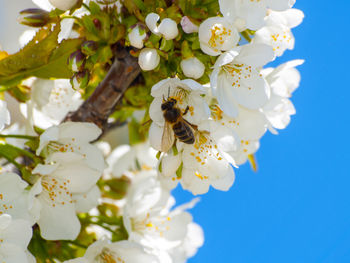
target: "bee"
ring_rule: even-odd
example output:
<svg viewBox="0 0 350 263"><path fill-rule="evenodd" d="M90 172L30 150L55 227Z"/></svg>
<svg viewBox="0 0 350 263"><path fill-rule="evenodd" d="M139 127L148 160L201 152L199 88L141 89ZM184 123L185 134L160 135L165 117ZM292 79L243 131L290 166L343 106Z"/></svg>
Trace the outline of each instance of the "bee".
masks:
<svg viewBox="0 0 350 263"><path fill-rule="evenodd" d="M189 111L188 105L183 113L177 105L177 99L169 97L166 101L164 98L161 107L165 121L161 144L161 148L162 152L167 152L171 148L174 143L175 139L176 138L182 142L188 144L192 144L195 142L195 138L194 133L196 126L190 123L182 117Z"/></svg>

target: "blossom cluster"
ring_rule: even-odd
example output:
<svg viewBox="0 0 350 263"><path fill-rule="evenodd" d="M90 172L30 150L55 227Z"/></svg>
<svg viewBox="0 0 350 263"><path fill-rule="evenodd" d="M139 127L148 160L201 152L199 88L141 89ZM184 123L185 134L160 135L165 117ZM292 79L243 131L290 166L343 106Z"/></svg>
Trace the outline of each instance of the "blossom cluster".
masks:
<svg viewBox="0 0 350 263"><path fill-rule="evenodd" d="M7 70L9 76L0 76L0 105L0 261L17 263L48 262L64 262L71 263L116 262L185 263L204 244L204 232L189 212L200 199L176 206L171 191L179 184L194 195L206 194L211 187L227 192L234 183L236 169L248 161L255 167L256 163L254 155L260 147L260 140L267 131L276 134L287 127L296 111L290 99L300 82L300 74L296 67L303 64L303 60L297 59L283 63L274 68L269 65L294 47L295 40L291 30L303 21L303 12L294 8L295 0L241 0L193 1L193 7L185 1L156 1L148 7L143 1L89 0L32 0L40 9L31 9L21 12L30 16L22 18L25 24L35 27L23 33L19 41L23 49L13 59L21 59L30 48L45 41L45 47L54 46L43 63L33 62L35 69L25 68L30 61L10 78L12 68L2 61L13 57L0 51L0 68ZM106 126L128 123L129 144L121 145L110 139L101 140L104 131L94 123L65 121L68 113L76 111L93 92L106 75L113 61L117 59L120 46L137 59L141 72L138 83L132 83L122 99L112 107ZM202 5L209 11L193 14ZM21 118L11 112L16 109L22 113ZM58 29L55 41L48 40ZM23 79L17 80L24 71ZM56 72L60 64L62 71Z"/></svg>

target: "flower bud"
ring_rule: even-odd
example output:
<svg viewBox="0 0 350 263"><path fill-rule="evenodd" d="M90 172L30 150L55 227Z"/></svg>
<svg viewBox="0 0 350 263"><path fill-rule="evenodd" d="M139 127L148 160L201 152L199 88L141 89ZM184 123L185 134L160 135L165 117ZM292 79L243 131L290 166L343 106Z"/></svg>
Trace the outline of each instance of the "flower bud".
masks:
<svg viewBox="0 0 350 263"><path fill-rule="evenodd" d="M160 18L160 16L158 14L154 13L149 13L146 17L145 22L147 26L153 34L160 35L157 24L157 22Z"/></svg>
<svg viewBox="0 0 350 263"><path fill-rule="evenodd" d="M75 5L77 4L78 0L49 0L50 3L55 7L61 10L65 11L70 9Z"/></svg>
<svg viewBox="0 0 350 263"><path fill-rule="evenodd" d="M192 22L187 16L184 16L181 20L181 25L183 29L184 32L188 34L196 32L198 32L199 28L198 26L193 23Z"/></svg>
<svg viewBox="0 0 350 263"><path fill-rule="evenodd" d="M72 71L74 72L78 72L83 68L85 61L85 56L80 50L76 50L78 51L73 52L70 56L68 60L68 64Z"/></svg>
<svg viewBox="0 0 350 263"><path fill-rule="evenodd" d="M155 69L158 65L160 61L160 57L156 49L148 48L143 48L139 55L138 62L142 70L147 71Z"/></svg>
<svg viewBox="0 0 350 263"><path fill-rule="evenodd" d="M179 33L176 22L173 20L169 18L166 18L162 20L158 28L159 31L163 36L166 40L171 40L177 37L178 33Z"/></svg>
<svg viewBox="0 0 350 263"><path fill-rule="evenodd" d="M144 30L139 26L134 27L128 35L128 36L131 46L135 47L139 49L143 48L144 45L143 42L146 37L146 34Z"/></svg>
<svg viewBox="0 0 350 263"><path fill-rule="evenodd" d="M100 20L96 18L94 20L93 18L93 23L98 30L101 30L102 29L102 25Z"/></svg>
<svg viewBox="0 0 350 263"><path fill-rule="evenodd" d="M183 72L185 76L190 78L197 79L203 76L205 69L205 67L203 63L195 57L194 57L183 60L182 60L180 65Z"/></svg>
<svg viewBox="0 0 350 263"><path fill-rule="evenodd" d="M44 10L37 8L32 8L30 9L26 9L20 12L20 16L18 19L19 23L29 26L34 27L42 27L46 25L50 20L50 17L48 12Z"/></svg>
<svg viewBox="0 0 350 263"><path fill-rule="evenodd" d="M98 44L94 41L85 41L81 46L81 51L84 55L89 56L94 55L96 52L98 48Z"/></svg>
<svg viewBox="0 0 350 263"><path fill-rule="evenodd" d="M76 72L70 80L71 85L74 90L84 89L87 85L89 81L89 72L86 70L80 72Z"/></svg>
<svg viewBox="0 0 350 263"><path fill-rule="evenodd" d="M177 37L178 33L179 33L176 22L170 18L166 18L162 20L159 26L157 26L157 23L160 18L159 14L153 13L149 13L146 18L145 21L147 26L153 34L160 35L161 35L167 40L171 40Z"/></svg>

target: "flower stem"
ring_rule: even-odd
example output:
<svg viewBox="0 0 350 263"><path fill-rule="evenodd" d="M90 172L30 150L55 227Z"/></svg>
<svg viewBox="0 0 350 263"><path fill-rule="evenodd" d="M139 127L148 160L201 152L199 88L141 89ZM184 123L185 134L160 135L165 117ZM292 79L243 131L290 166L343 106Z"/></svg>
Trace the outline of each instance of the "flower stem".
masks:
<svg viewBox="0 0 350 263"><path fill-rule="evenodd" d="M22 167L22 165L17 162L12 158L4 153L1 153L0 156L4 157L7 161L13 164L17 169L21 171Z"/></svg>
<svg viewBox="0 0 350 263"><path fill-rule="evenodd" d="M13 134L9 135L0 134L0 138L14 138L23 139L34 140L38 137L35 136L23 135L17 135Z"/></svg>

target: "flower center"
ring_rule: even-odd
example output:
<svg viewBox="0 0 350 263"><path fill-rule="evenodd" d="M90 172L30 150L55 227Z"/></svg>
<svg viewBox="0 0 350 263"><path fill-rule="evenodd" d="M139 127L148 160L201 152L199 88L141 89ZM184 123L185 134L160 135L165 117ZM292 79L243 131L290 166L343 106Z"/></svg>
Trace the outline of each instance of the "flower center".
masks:
<svg viewBox="0 0 350 263"><path fill-rule="evenodd" d="M228 37L226 36L231 36L232 31L221 24L215 24L211 29L211 36L208 42L209 46L213 48L214 48L215 51L218 51L217 47L223 45L225 41L224 38Z"/></svg>
<svg viewBox="0 0 350 263"><path fill-rule="evenodd" d="M132 226L133 231L143 235L147 232L151 234L159 235L161 238L164 234L164 232L169 230L170 228L167 222L171 221L171 217L167 216L166 218L162 217L153 217L151 218L149 213L147 213L145 218L141 219L141 221L138 217L137 219L132 218L131 220Z"/></svg>
<svg viewBox="0 0 350 263"><path fill-rule="evenodd" d="M113 252L106 248L104 248L102 252L99 256L98 262L105 263L125 263L125 261L120 257L116 255Z"/></svg>
<svg viewBox="0 0 350 263"><path fill-rule="evenodd" d="M64 205L75 202L72 199L72 193L68 190L67 186L70 182L70 180L67 180L55 178L51 176L44 176L42 179L42 186L44 190L41 195L46 201L50 203L52 207L56 207L58 205Z"/></svg>
<svg viewBox="0 0 350 263"><path fill-rule="evenodd" d="M217 120L222 120L223 118L223 112L218 105L215 105L211 106L211 113L214 120L219 121Z"/></svg>
<svg viewBox="0 0 350 263"><path fill-rule="evenodd" d="M212 159L213 158L219 161L223 160L223 159L218 151L218 147L217 146L214 142L208 135L206 132L199 132L196 138L196 140L194 144L194 148L190 153L190 155L194 157L198 164L202 165L203 166L207 163L208 159ZM203 176L199 171L196 171L194 175L202 180L205 179L208 179L208 176Z"/></svg>

